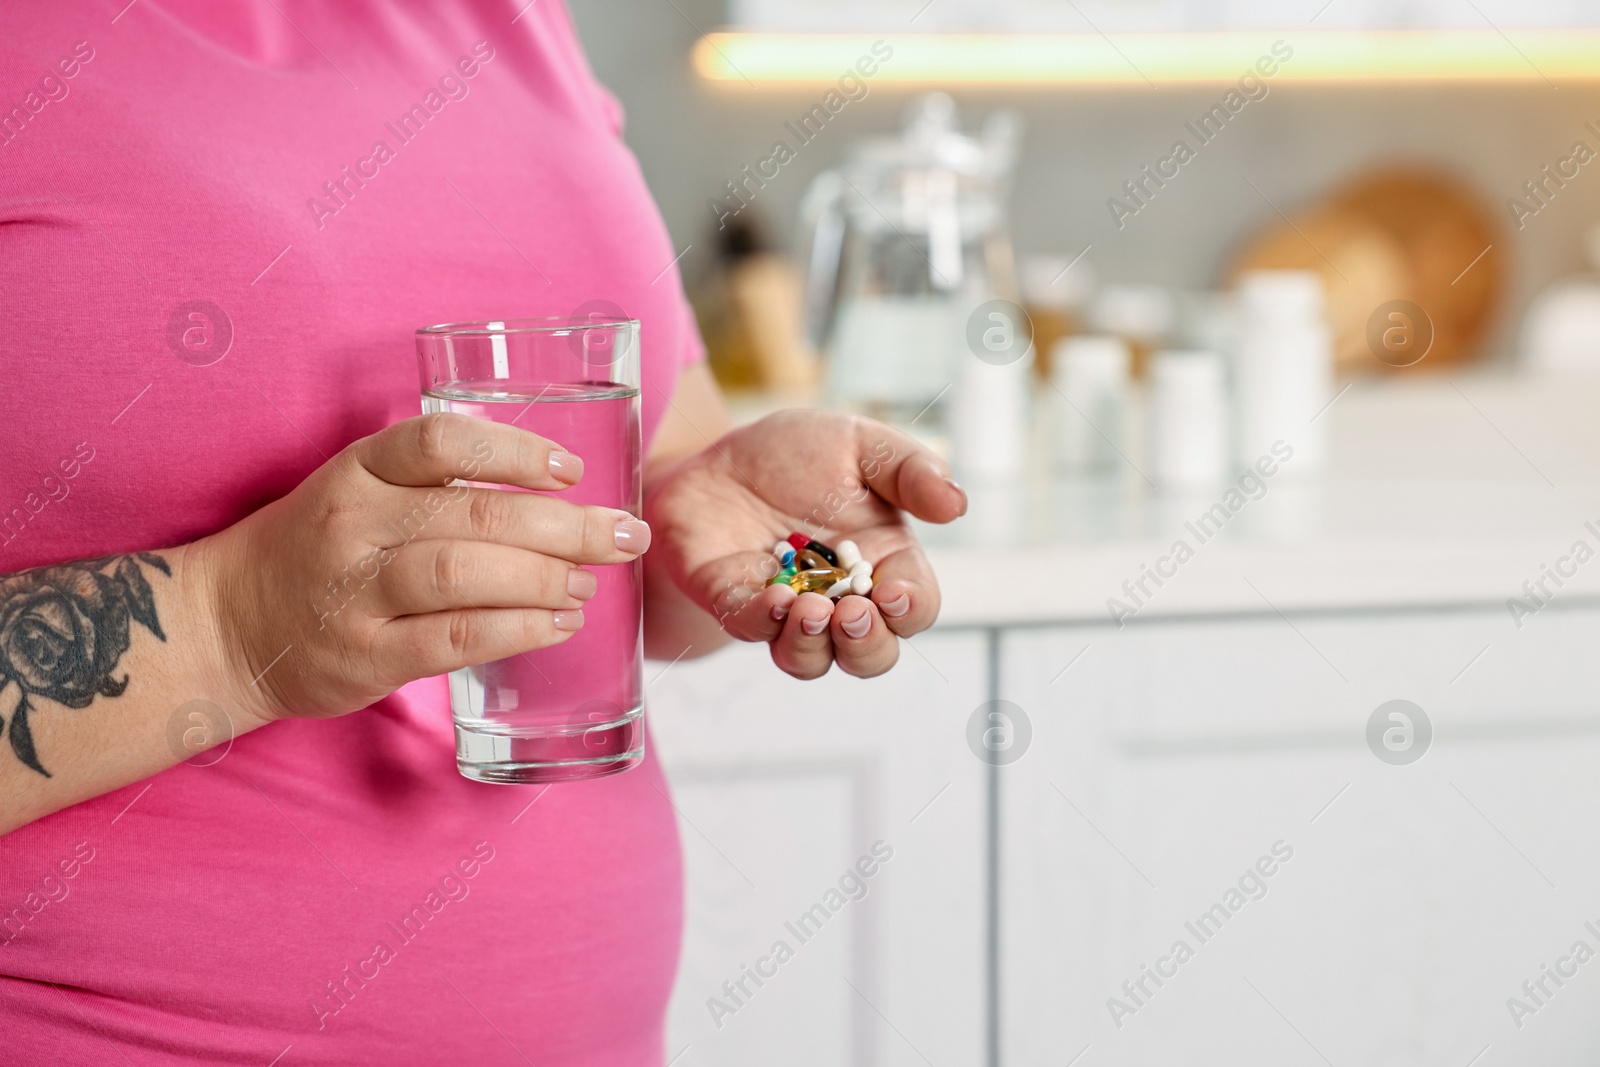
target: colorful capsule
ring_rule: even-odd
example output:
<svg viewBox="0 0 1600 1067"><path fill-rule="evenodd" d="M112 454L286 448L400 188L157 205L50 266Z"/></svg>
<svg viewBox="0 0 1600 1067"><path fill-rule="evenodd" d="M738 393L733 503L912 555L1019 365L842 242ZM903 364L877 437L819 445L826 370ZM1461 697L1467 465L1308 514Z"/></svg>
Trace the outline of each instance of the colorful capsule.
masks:
<svg viewBox="0 0 1600 1067"><path fill-rule="evenodd" d="M850 594L865 595L873 588L873 564L862 556L858 545L852 540L842 540L837 549L799 532L795 532L773 546L773 553L780 563L780 570L768 581L768 585L786 583L798 592L818 592L834 599Z"/></svg>
<svg viewBox="0 0 1600 1067"><path fill-rule="evenodd" d="M849 578L844 572L834 569L815 569L799 571L789 579L790 586L798 593L810 592L825 593L841 580Z"/></svg>
<svg viewBox="0 0 1600 1067"><path fill-rule="evenodd" d="M833 548L819 541L811 540L804 547L825 559L830 567L836 568L840 566L839 557Z"/></svg>
<svg viewBox="0 0 1600 1067"><path fill-rule="evenodd" d="M804 549L794 555L794 564L797 570L832 569L832 564L819 554L809 549Z"/></svg>

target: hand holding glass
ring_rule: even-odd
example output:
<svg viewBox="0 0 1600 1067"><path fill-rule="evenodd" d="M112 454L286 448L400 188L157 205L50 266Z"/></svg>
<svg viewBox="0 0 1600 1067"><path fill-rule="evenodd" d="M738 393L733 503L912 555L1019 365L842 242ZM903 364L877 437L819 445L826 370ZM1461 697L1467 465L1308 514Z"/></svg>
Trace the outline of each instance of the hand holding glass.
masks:
<svg viewBox="0 0 1600 1067"><path fill-rule="evenodd" d="M451 411L527 429L556 443L583 461L583 479L557 495L570 502L640 512L639 324L634 320L608 319L529 319L445 324L416 331L424 413ZM450 673L450 690L460 772L475 780L500 783L536 783L597 777L625 771L643 759L641 563L633 562L594 567L598 589L583 607L583 628L561 644Z"/></svg>

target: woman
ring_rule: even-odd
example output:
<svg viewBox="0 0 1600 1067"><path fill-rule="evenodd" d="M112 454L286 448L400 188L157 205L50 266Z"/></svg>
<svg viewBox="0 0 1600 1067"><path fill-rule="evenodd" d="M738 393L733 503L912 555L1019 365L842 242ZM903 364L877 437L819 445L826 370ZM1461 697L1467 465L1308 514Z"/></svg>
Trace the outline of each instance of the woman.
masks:
<svg viewBox="0 0 1600 1067"><path fill-rule="evenodd" d="M454 772L443 672L570 639L592 587L585 566L645 558L647 651L662 658L705 654L728 637L769 643L776 666L793 675L878 674L895 663L897 641L932 624L939 590L898 509L941 523L966 507L939 460L887 428L822 412L789 412L730 433L682 298L672 247L620 136L619 109L593 79L558 0L530 4L147 0L126 6L67 0L1 15L0 256L7 373L0 536L0 946L0 1059L8 1063L420 1063L659 1064L681 920L680 859L666 786L653 756L628 774L536 792L469 783ZM581 479L581 460L531 432L448 417L419 418L409 333L421 323L576 310L600 300L643 322L646 521L539 496L483 490L441 514L337 614L319 608L340 569L394 542L389 529L487 435L494 453L479 479L553 490ZM871 597L826 598L760 586L756 568L771 543L810 514L881 562ZM187 764L186 733L213 720L194 709L223 708L235 739Z"/></svg>

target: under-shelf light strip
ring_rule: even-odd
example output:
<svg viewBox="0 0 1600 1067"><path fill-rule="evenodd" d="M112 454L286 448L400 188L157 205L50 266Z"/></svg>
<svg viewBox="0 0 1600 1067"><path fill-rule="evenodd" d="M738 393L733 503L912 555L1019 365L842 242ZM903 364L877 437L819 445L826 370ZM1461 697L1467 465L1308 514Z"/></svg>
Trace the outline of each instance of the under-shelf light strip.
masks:
<svg viewBox="0 0 1600 1067"><path fill-rule="evenodd" d="M832 84L879 40L889 44L894 54L871 75L871 82L1095 85L1165 83L1213 83L1237 80L1280 40L1292 50L1292 59L1278 64L1273 79L1302 82L1455 81L1549 81L1600 78L1600 30L1468 31L1277 31L1114 34L1108 39L1092 33L930 33L906 34L719 32L702 37L692 53L695 70L708 81L775 86Z"/></svg>

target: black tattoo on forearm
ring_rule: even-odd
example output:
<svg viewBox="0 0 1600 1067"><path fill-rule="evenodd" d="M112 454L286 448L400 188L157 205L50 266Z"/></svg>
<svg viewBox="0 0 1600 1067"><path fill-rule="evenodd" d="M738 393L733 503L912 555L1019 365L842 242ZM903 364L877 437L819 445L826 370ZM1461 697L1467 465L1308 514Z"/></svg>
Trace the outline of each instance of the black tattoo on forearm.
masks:
<svg viewBox="0 0 1600 1067"><path fill-rule="evenodd" d="M163 557L145 551L47 566L0 578L0 694L15 682L21 694L8 725L0 711L0 724L17 759L40 774L50 777L37 755L28 721L36 697L74 709L86 708L97 696L120 697L130 681L126 673L119 679L112 674L130 645L132 621L139 623L164 642L166 638L156 613L153 593L141 563L171 577L171 569Z"/></svg>

